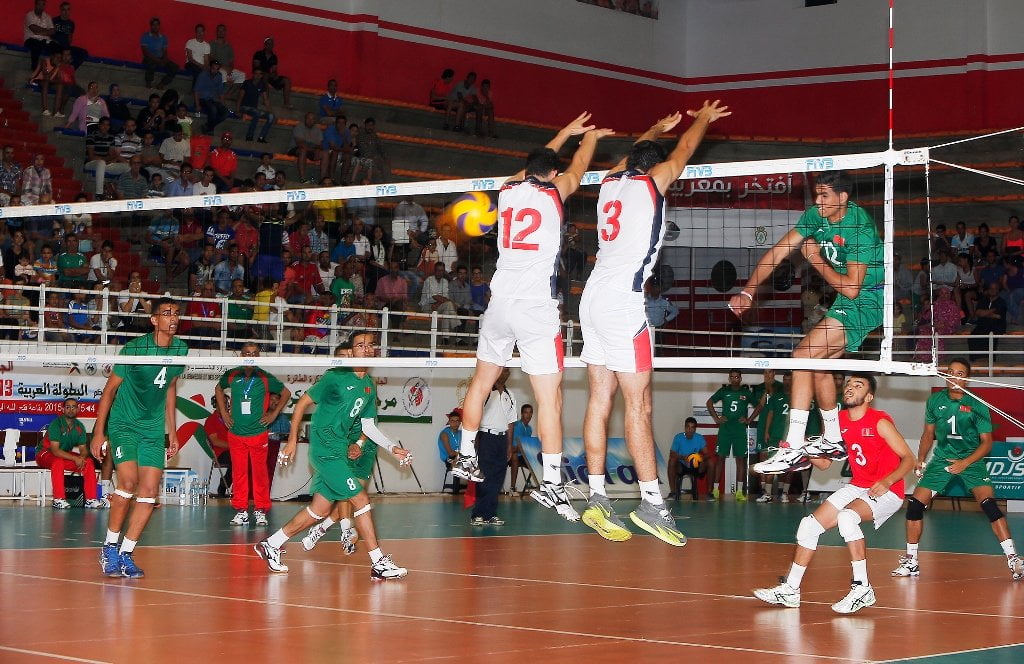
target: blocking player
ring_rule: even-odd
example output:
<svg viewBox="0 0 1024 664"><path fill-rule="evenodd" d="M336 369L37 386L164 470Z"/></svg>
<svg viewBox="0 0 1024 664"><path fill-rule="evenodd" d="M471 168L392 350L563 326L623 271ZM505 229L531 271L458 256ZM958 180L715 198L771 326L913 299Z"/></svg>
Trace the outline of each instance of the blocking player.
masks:
<svg viewBox="0 0 1024 664"><path fill-rule="evenodd" d="M724 476L725 464L730 452L735 459L737 488L735 498L739 502L745 501L744 480L746 476L748 444L747 439L747 425L750 419L748 415L754 401L750 388L742 383L742 373L734 368L728 375L728 384L721 387L707 400L706 405L709 414L718 425L716 455L709 465L711 473L709 477L713 487L710 494L717 500L719 496L719 485L720 475ZM716 403L721 403L721 415L715 407Z"/></svg>
<svg viewBox="0 0 1024 664"><path fill-rule="evenodd" d="M884 265L882 244L874 221L865 210L850 200L851 184L847 175L840 171L821 172L814 181L815 204L802 214L795 227L787 232L759 261L742 291L730 298L729 307L739 317L753 306L759 286L768 279L779 264L798 248L811 265L838 294L825 317L806 335L793 352L793 358L832 359L857 350L866 336L881 324L883 312ZM838 423L837 391L829 371L794 370L788 429L785 442L772 457L755 465L754 471L765 474L777 474L809 468L808 457L840 459L846 454ZM822 419L824 435L809 446L804 438L812 400L816 400Z"/></svg>
<svg viewBox="0 0 1024 664"><path fill-rule="evenodd" d="M948 388L932 394L927 401L924 428L918 452L918 472L921 478L908 502L906 516L907 550L891 574L898 577L920 576L918 549L923 529L923 514L937 493L944 491L958 476L981 506L1004 553L1013 579L1024 579L1024 561L1017 555L1006 518L997 503L984 459L991 450L993 429L989 408L976 398L964 392L972 368L966 359L950 360L948 372L953 377ZM925 463L934 444L934 455L930 462Z"/></svg>
<svg viewBox="0 0 1024 664"><path fill-rule="evenodd" d="M572 522L580 518L565 495L561 476L562 426L561 422L563 349L557 301L557 267L561 246L564 200L577 190L591 160L598 140L614 132L589 125L590 113L583 113L563 128L545 147L530 152L525 169L510 177L502 187L498 200L499 258L490 284L492 296L480 327L476 370L463 403L463 431L459 456L453 467L453 475L476 482L482 481L475 445L485 400L517 345L522 361L522 370L529 375L536 399L537 426L542 448L543 471L541 487L530 496ZM570 137L584 135L567 171L559 175L560 162L557 153Z"/></svg>
<svg viewBox="0 0 1024 664"><path fill-rule="evenodd" d="M299 431L305 413L311 406L316 405L310 424L309 458L313 471L311 490L314 495L309 506L299 512L281 529L255 545L254 549L273 572L288 572L288 567L281 562L281 548L291 537L326 517L335 501L351 501L356 529L369 548L371 563L371 580L384 580L401 578L407 575L407 570L396 565L390 556L383 553L379 547L371 514L371 506L366 492L355 475L347 457L350 444L364 435L373 442L386 448L402 463L411 462L411 453L395 444L376 427L376 384L365 367L329 369L298 401L294 407L288 441L279 454L279 462L286 464L294 460ZM369 358L375 355L377 342L373 332L357 331L350 336L353 358Z"/></svg>
<svg viewBox="0 0 1024 664"><path fill-rule="evenodd" d="M118 486L111 496L108 528L100 556L100 563L104 574L113 577L141 578L145 573L134 563L133 552L153 512L166 458L174 457L178 450L176 431L176 384L185 367L181 365L127 365L117 364L106 383L97 410L90 448L93 456L100 459L111 452L118 472ZM125 343L120 354L127 356L182 356L188 353L187 344L176 336L180 312L179 304L168 296L155 300L150 318L154 331ZM127 518L127 529L122 540L121 532ZM133 497L135 504L129 515Z"/></svg>
<svg viewBox="0 0 1024 664"><path fill-rule="evenodd" d="M915 457L888 414L870 407L875 398L876 380L869 374L853 373L846 383L843 394L844 407L839 416L841 429L844 433L852 477L850 483L834 493L812 514L802 519L796 533L797 548L789 573L778 586L753 590L754 596L770 604L794 608L800 606L800 587L803 576L816 550L818 539L829 529L836 527L846 542L851 555L853 581L849 593L831 607L839 614L849 614L874 604L876 599L868 578L864 537L860 525L863 520L872 520L877 531L902 505L904 494L904 477L913 467ZM827 469L833 460L816 458L810 460L816 468Z"/></svg>
<svg viewBox="0 0 1024 664"><path fill-rule="evenodd" d="M717 101L704 104L699 110L686 112L695 119L669 155L655 140L675 127L683 117L677 112L658 121L637 140L626 157L616 164L602 182L598 202L598 226L599 246L595 267L587 282L579 309L584 342L581 358L588 365L589 399L584 422L584 436L591 496L583 518L586 524L611 541L623 541L632 536L613 511L605 490L607 426L616 393L621 386L625 402L625 439L637 472L642 499L640 506L629 515L635 524L671 545L682 546L686 540L666 507L659 487L651 419L651 379L653 343L646 315L643 287L656 264L664 235L664 193L679 176L712 122L731 113Z"/></svg>

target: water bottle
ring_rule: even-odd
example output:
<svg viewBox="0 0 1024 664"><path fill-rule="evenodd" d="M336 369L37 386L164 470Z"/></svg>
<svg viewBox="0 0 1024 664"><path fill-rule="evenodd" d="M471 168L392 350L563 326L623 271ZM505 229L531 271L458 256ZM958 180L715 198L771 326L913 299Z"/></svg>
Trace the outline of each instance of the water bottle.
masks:
<svg viewBox="0 0 1024 664"><path fill-rule="evenodd" d="M178 490L178 499L179 505L186 505L186 478L182 477L179 481Z"/></svg>

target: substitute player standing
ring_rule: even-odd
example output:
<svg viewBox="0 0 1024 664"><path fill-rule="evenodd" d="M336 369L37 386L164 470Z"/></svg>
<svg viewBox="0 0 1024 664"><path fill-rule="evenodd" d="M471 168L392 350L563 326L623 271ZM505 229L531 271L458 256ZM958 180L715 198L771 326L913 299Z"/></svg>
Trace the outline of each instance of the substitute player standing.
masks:
<svg viewBox="0 0 1024 664"><path fill-rule="evenodd" d="M572 522L580 518L565 496L561 475L562 427L561 421L563 350L557 301L557 269L561 246L564 200L578 189L592 157L597 140L614 132L586 124L592 115L584 112L560 131L545 147L530 152L525 168L503 184L498 200L499 258L490 284L492 297L481 323L476 370L463 403L463 432L459 456L451 472L460 478L482 482L475 445L485 400L517 345L522 361L522 370L529 375L536 399L536 413L543 458L543 481L540 489L530 494L539 502ZM559 176L560 161L556 153L572 135L584 135L568 169Z"/></svg>
<svg viewBox="0 0 1024 664"><path fill-rule="evenodd" d="M796 533L797 549L788 576L778 586L753 590L754 596L770 604L794 608L800 606L800 585L806 569L814 555L819 537L836 525L850 550L853 580L850 592L831 607L836 613L849 614L875 603L875 595L868 579L864 538L860 525L863 520L872 520L876 530L902 506L904 494L904 476L913 468L914 455L886 412L870 408L875 396L876 382L873 376L854 372L846 383L843 395L844 410L839 415L840 427L845 439L852 476L850 483L834 493L812 514L802 519ZM827 469L832 460L815 458L810 461L816 468Z"/></svg>
<svg viewBox="0 0 1024 664"><path fill-rule="evenodd" d="M178 451L176 432L176 381L186 368L181 365L163 365L117 364L108 379L99 402L90 448L93 456L101 460L105 454L112 453L118 476L118 487L110 498L111 505L107 532L100 556L100 563L104 574L113 577L141 578L145 574L133 561L133 551L152 514L160 486L166 458L173 457ZM180 312L179 304L167 296L155 300L150 318L155 331L127 342L119 354L127 356L182 356L188 353L187 345L176 336ZM119 549L118 542L134 496L135 502Z"/></svg>
<svg viewBox="0 0 1024 664"><path fill-rule="evenodd" d="M838 294L825 317L806 335L793 352L795 358L832 359L857 350L866 336L881 324L883 312L884 261L882 244L874 221L865 210L849 200L852 186L847 175L839 171L820 172L814 182L815 204L803 213L795 226L762 257L742 291L730 299L729 307L739 317L753 306L758 288L790 254L799 249L810 264ZM837 390L829 371L795 370L786 440L772 457L755 465L754 471L765 474L777 474L809 468L808 457L844 458L845 450L838 423ZM822 417L823 436L808 446L805 436L812 400L816 400Z"/></svg>
<svg viewBox="0 0 1024 664"><path fill-rule="evenodd" d="M908 502L906 515L907 549L892 575L897 577L920 576L918 548L923 530L923 514L936 494L943 492L958 476L973 495L990 521L992 529L1005 555L1014 581L1024 578L1024 561L1017 555L1006 518L997 503L984 459L991 450L993 429L989 408L975 397L964 392L972 368L966 359L950 360L948 372L953 377L948 388L932 394L927 401L924 428L918 452L918 467L923 474ZM935 449L933 459L925 464L933 445Z"/></svg>
<svg viewBox="0 0 1024 664"><path fill-rule="evenodd" d="M681 172L713 121L732 114L717 101L686 113L695 119L670 154L654 140L677 125L683 117L677 112L658 121L635 142L628 155L611 169L601 185L598 203L598 225L599 245L595 267L587 282L579 309L584 342L581 360L587 364L590 389L584 424L584 437L591 495L582 520L608 540L623 541L632 536L613 511L605 491L607 426L616 393L621 386L625 402L625 435L627 448L634 461L642 497L641 505L629 516L640 528L675 546L686 544L665 504L659 487L651 418L651 378L653 347L646 312L643 286L650 277L664 239L664 193Z"/></svg>
<svg viewBox="0 0 1024 664"><path fill-rule="evenodd" d="M718 425L716 456L709 465L711 472L709 480L713 488L710 494L717 500L719 496L719 487L720 475L724 477L726 459L732 454L735 460L737 485L735 496L736 501L741 502L746 501L746 492L744 488L747 468L747 455L748 451L747 426L750 420L749 411L755 402L752 392L748 386L742 383L742 373L736 368L729 372L728 383L717 390L706 402L706 407L710 416ZM721 414L715 407L716 402L721 404Z"/></svg>

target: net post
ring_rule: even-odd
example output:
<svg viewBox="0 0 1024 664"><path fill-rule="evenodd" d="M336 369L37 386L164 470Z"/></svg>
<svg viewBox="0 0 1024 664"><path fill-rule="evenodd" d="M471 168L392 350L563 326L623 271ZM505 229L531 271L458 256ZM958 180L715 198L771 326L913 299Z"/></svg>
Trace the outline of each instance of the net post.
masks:
<svg viewBox="0 0 1024 664"><path fill-rule="evenodd" d="M573 349L574 333L575 327L571 319L566 322L566 335L564 344L565 346L563 353L564 357L568 358L573 356Z"/></svg>
<svg viewBox="0 0 1024 664"><path fill-rule="evenodd" d="M39 299L37 305L38 310L37 321L37 345L41 344L45 338L45 321L46 307L45 303L47 298L47 283L41 282L39 289Z"/></svg>
<svg viewBox="0 0 1024 664"><path fill-rule="evenodd" d="M225 353L227 348L228 324L228 299L225 298L221 314L220 328L220 339L219 348L220 352Z"/></svg>
<svg viewBox="0 0 1024 664"><path fill-rule="evenodd" d="M894 298L894 274L892 268L894 261L895 218L894 209L894 163L892 159L887 159L884 165L883 241L883 251L884 263L889 269L885 271L885 280L883 284L883 312L882 337L880 347L880 360L884 363L891 363L892 357L894 314L893 310Z"/></svg>
<svg viewBox="0 0 1024 664"><path fill-rule="evenodd" d="M276 351L279 355L283 353L284 323L284 312L280 311L277 317L276 328Z"/></svg>
<svg viewBox="0 0 1024 664"><path fill-rule="evenodd" d="M108 337L110 314L110 298L109 287L105 286L102 291L103 300L102 304L100 328L100 338L103 345L108 345Z"/></svg>
<svg viewBox="0 0 1024 664"><path fill-rule="evenodd" d="M339 311L337 304L336 303L331 306L330 313L329 342L329 354L333 355L333 349L337 348L340 342L338 323Z"/></svg>
<svg viewBox="0 0 1024 664"><path fill-rule="evenodd" d="M438 327L438 310L431 311L430 337L429 342L429 357L437 357L437 343L438 339L437 335Z"/></svg>
<svg viewBox="0 0 1024 664"><path fill-rule="evenodd" d="M390 308L386 306L381 310L381 330L379 344L382 358L386 356L389 342L390 318Z"/></svg>

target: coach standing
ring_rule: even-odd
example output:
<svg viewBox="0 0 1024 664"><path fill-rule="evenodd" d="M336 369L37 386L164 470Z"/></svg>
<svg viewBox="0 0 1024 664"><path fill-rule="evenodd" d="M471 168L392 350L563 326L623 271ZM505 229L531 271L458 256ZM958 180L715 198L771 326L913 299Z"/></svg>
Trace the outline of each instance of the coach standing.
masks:
<svg viewBox="0 0 1024 664"><path fill-rule="evenodd" d="M503 368L492 388L491 392L485 401L476 446L481 470L485 480L476 487L476 499L471 518L472 525L503 525L504 521L497 517L496 512L498 496L505 479L507 465L510 458L512 446L513 427L519 418L516 399L505 386L511 371L507 368Z"/></svg>

